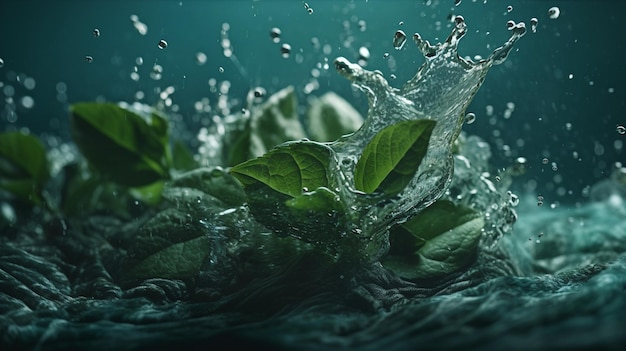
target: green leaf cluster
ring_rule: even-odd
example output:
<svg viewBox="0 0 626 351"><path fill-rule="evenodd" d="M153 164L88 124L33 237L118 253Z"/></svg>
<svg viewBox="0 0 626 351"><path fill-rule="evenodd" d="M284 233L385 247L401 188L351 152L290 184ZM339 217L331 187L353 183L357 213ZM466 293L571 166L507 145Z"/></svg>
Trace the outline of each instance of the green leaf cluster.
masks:
<svg viewBox="0 0 626 351"><path fill-rule="evenodd" d="M404 278L414 280L437 278L455 272L472 263L475 258L476 250L484 225L484 219L482 214L469 208L458 205L446 200L439 200L432 205L403 224L393 229L390 234L390 249L388 255L381 261L385 266Z"/></svg>

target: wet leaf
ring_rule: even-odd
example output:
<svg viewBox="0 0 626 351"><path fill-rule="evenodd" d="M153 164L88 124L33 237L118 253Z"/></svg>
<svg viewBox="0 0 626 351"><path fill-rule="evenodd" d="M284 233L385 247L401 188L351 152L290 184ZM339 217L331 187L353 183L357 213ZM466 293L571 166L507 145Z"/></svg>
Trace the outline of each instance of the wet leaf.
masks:
<svg viewBox="0 0 626 351"><path fill-rule="evenodd" d="M355 189L369 193L377 191L382 192L390 196L394 195L402 191L415 175L423 158L426 154L431 134L436 122L432 120L417 120L403 121L385 128L378 133L365 148L356 165L354 173Z"/></svg>
<svg viewBox="0 0 626 351"><path fill-rule="evenodd" d="M194 158L192 151L183 143L177 140L173 143L172 158L172 164L173 168L183 171L187 171L192 170L199 167L198 162Z"/></svg>
<svg viewBox="0 0 626 351"><path fill-rule="evenodd" d="M257 109L253 110L250 122L250 156L257 157L262 155L275 146L287 141L298 140L307 136L297 114L297 108L298 106L295 89L291 86L277 92L269 97L267 101Z"/></svg>
<svg viewBox="0 0 626 351"><path fill-rule="evenodd" d="M390 233L390 250L388 256L384 258L383 264L404 278L413 279L423 279L440 277L454 272L470 264L475 258L475 253L482 231L484 220L482 214L466 207L458 206L446 200L440 200L429 207L395 230Z"/></svg>
<svg viewBox="0 0 626 351"><path fill-rule="evenodd" d="M169 177L170 168L167 121L160 114L152 113L142 116L130 110L111 103L79 103L71 106L72 136L80 151L97 170L106 175L112 180L120 184L133 187L146 185Z"/></svg>
<svg viewBox="0 0 626 351"><path fill-rule="evenodd" d="M190 240L171 245L160 251L154 253L138 263L125 274L125 279L136 280L143 280L153 278L158 278L177 279L190 278L196 275L199 271L205 258L209 252L211 247L209 239L205 236L201 236Z"/></svg>
<svg viewBox="0 0 626 351"><path fill-rule="evenodd" d="M0 133L0 188L9 192L21 200L37 205L41 204L43 200L41 192L44 184L49 176L49 172L45 149L43 145L36 137L16 132Z"/></svg>
<svg viewBox="0 0 626 351"><path fill-rule="evenodd" d="M342 210L342 204L337 194L325 187L321 187L309 192L305 192L302 194L289 200L285 203L289 208L295 211L308 211L329 212L335 210Z"/></svg>
<svg viewBox="0 0 626 351"><path fill-rule="evenodd" d="M290 142L273 149L266 154L257 158L232 167L230 171L245 187L260 182L281 193L295 197L303 193L303 188L314 189L321 187L328 187L330 177L328 167L333 151L325 145L313 142Z"/></svg>
<svg viewBox="0 0 626 351"><path fill-rule="evenodd" d="M308 128L311 139L322 142L333 141L344 135L355 131L363 124L363 118L356 109L345 100L333 92L329 92L318 98L311 97L309 101L309 107L307 113Z"/></svg>

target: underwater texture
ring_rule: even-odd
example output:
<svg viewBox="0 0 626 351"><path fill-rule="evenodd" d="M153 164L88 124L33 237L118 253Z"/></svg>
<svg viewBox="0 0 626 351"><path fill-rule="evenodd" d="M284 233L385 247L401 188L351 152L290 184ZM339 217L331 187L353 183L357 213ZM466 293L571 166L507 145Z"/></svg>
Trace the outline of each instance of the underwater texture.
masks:
<svg viewBox="0 0 626 351"><path fill-rule="evenodd" d="M16 1L0 5L0 92L4 95L0 115L0 349L67 350L233 349L240 347L280 350L564 350L587 349L618 350L626 348L626 171L623 144L626 137L623 82L590 56L566 56L580 50L613 62L621 53L616 44L596 45L578 22L607 17L598 27L614 35L621 5L591 6L585 2L487 1L268 1L138 2L87 5L71 1L56 5L34 2L30 8ZM9 13L29 15L31 26L9 35ZM49 30L51 38L40 46L32 40Z"/></svg>

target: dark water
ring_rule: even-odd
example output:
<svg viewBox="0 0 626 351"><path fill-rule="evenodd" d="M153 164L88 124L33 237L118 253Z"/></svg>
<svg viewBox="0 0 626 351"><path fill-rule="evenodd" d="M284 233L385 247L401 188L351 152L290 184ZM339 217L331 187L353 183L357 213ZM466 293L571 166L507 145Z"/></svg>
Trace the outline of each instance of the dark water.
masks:
<svg viewBox="0 0 626 351"><path fill-rule="evenodd" d="M293 84L301 101L333 90L367 115L367 99L334 70L333 61L339 55L358 62L360 46L370 49L366 69L382 71L392 86L400 87L415 74L423 59L410 39L400 52L391 46L394 31L417 32L433 43L443 41L451 31L450 13L463 15L469 28L459 48L460 55L486 57L509 37L506 20L525 21L528 31L503 65L494 66L468 109L478 115L475 123L462 127L467 135L477 135L490 144L489 171L495 174L513 166L519 156L526 157L526 173L512 179L511 189L521 196L516 224L492 247L480 249L475 265L443 279L420 283L407 282L377 264L354 268L335 265L323 257L307 254L274 270L268 268L277 257L275 251L249 260L245 251L190 280L155 278L128 287L118 281L120 250L116 240L133 231L154 213L140 213L131 221L107 213L62 221L45 221L37 211L10 225L2 222L0 242L0 349L145 349L233 347L316 350L321 349L397 350L426 349L624 349L623 317L626 312L626 185L614 173L624 158L624 137L615 128L626 123L622 113L626 96L619 69L624 50L620 40L622 1L463 1L456 8L452 1L308 1L312 15L300 1L260 1L57 2L13 1L0 5L0 37L1 131L25 128L45 139L50 136L69 139L68 104L80 101L136 101L138 91L143 92L142 103L164 103L154 89L172 87L172 129L195 147L198 128L211 125L210 114L241 110L250 89L261 86L270 94ZM208 82L230 81L226 109L215 108L218 96ZM291 45L289 58L281 58L280 45L271 41L270 28L281 28L281 41ZM202 115L194 104L207 96L214 111ZM134 15L149 28L141 36L129 16ZM224 55L224 23L234 56ZM559 19L548 19L548 8L559 6ZM156 63L164 69L159 80L150 76ZM536 34L529 31L532 16L539 20ZM306 91L316 69L316 90ZM161 38L169 44L164 50L156 47ZM197 53L206 54L206 62L199 64ZM537 206L537 195L544 196L544 206Z"/></svg>

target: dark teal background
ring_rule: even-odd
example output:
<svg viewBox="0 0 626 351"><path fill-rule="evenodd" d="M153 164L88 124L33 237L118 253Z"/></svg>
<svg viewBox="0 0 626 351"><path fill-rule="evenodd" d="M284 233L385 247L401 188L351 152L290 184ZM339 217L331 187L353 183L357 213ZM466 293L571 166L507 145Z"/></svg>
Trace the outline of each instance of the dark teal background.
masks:
<svg viewBox="0 0 626 351"><path fill-rule="evenodd" d="M469 29L460 46L461 55L487 55L509 37L505 24L508 19L529 23L531 16L539 19L538 33L529 33L517 44L506 63L492 69L470 109L477 114L477 121L464 129L486 139L492 147L494 167L509 167L519 155L528 158L528 173L514 185L520 190L543 195L547 203L581 200L584 187L608 176L615 161L626 162L625 152L619 146L626 138L616 132L616 124L626 124L624 110L626 98L623 34L623 16L626 12L626 1L502 1L464 0L456 9L451 1L432 1L429 7L425 1L307 1L315 12L309 16L301 1L59 1L7 0L0 5L0 56L5 62L0 70L0 81L15 88L15 98L30 94L35 100L34 108L26 110L17 106L17 122L7 122L5 100L0 100L0 131L26 127L35 134L46 133L68 137L67 104L57 101L56 83L66 82L68 103L98 99L132 101L135 92L140 89L146 93L145 102L154 103L157 97L152 88L172 86L177 90L171 97L179 105L187 130L196 131L207 120L195 122L193 103L204 97L217 101L206 82L211 78L232 82L229 96L242 101L251 87L263 86L271 93L291 84L297 87L302 105L306 102L302 89L310 77L310 71L326 57L332 67L319 78L320 88L314 95L333 90L349 100L365 115L367 108L366 99L333 71L332 60L340 55L356 62L359 46L367 46L372 54L367 69L380 69L388 78L393 72L398 77L391 84L398 87L414 74L422 59L411 40L402 51L393 50L391 40L395 31L402 28L409 36L416 31L432 42L444 39L450 32L448 16L452 13L464 15ZM230 23L229 36L236 56L247 73L243 75L231 61L222 54L220 31L223 23ZM278 26L282 31L282 40L292 46L292 57L283 60L278 45L270 40L269 29ZM147 35L140 36L129 21L132 13L149 26ZM27 92L15 79L21 74L35 78L36 88ZM130 76L137 56L144 58L139 82L131 81ZM162 64L164 71L161 81L150 80L148 73L154 63ZM332 47L332 54L326 55L311 46L312 37ZM492 126L485 114L485 105L492 105L498 118ZM548 19L547 10L552 6L559 6L562 14L556 21ZM516 108L509 120L501 118L507 102L515 103ZM392 72L382 55L388 51L397 62L397 70ZM196 65L195 56L199 50L208 55L207 64ZM540 162L545 156L558 164L557 172ZM164 51L156 47L161 38L170 44ZM367 29L362 33L356 23L360 20L366 21ZM347 37L352 37L351 48L342 44ZM94 38L91 31L99 28L102 36ZM300 51L304 60L297 64L295 57ZM92 63L85 62L86 54L95 58ZM506 5L513 5L513 11L507 14ZM571 156L575 150L581 160Z"/></svg>

